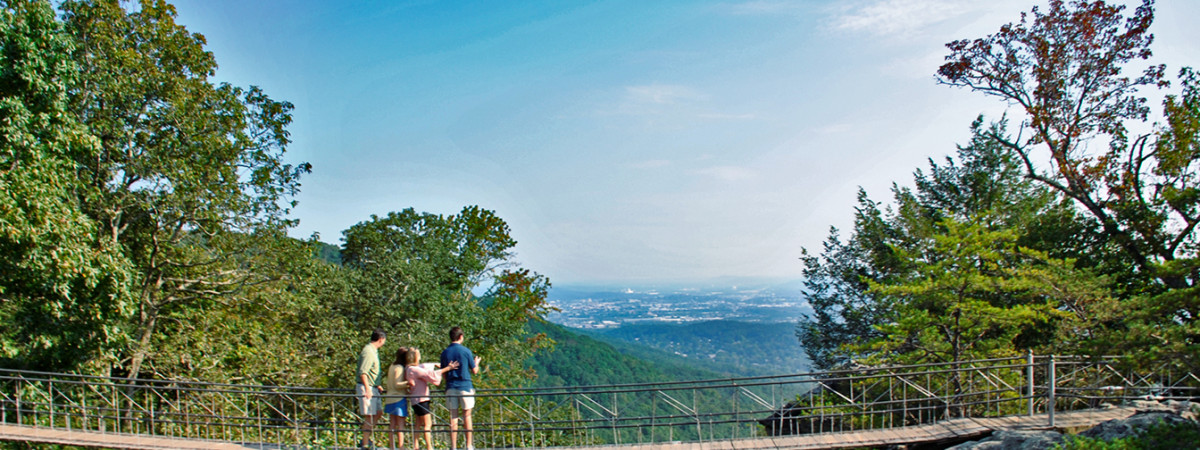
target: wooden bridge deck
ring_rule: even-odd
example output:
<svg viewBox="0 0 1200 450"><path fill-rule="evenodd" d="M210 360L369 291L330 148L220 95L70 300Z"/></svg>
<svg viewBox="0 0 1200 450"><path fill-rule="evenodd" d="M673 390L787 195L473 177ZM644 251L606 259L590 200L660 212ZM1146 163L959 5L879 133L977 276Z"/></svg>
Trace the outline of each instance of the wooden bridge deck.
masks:
<svg viewBox="0 0 1200 450"><path fill-rule="evenodd" d="M611 450L615 448L635 450L732 450L777 448L802 450L809 449L831 449L873 447L880 447L892 445L982 438L997 430L1022 430L1049 429L1047 414L1039 414L1031 416L1012 416L997 418L975 418L955 419L933 424L897 428L803 435L687 443L662 443L588 447L593 450ZM1055 429L1071 429L1088 428L1108 420L1128 418L1138 410L1128 407L1061 412L1055 415Z"/></svg>
<svg viewBox="0 0 1200 450"><path fill-rule="evenodd" d="M186 450L202 449L245 450L246 447L226 442L117 433L106 433L76 430L57 429L20 425L0 424L0 440L13 441L21 441L98 448L161 450L175 449Z"/></svg>
<svg viewBox="0 0 1200 450"><path fill-rule="evenodd" d="M776 448L785 449L830 449L885 446L899 444L980 438L997 430L1048 429L1048 418L1045 413L1031 416L1012 416L997 418L970 418L949 420L940 423L899 428L763 438L755 438L701 442L612 445L574 448L600 450L731 450ZM0 440L36 442L91 447L157 450L163 449L244 449L248 447L226 442L113 433L105 433L0 424ZM1107 420L1127 418L1137 411L1129 407L1058 412L1055 417L1055 429L1074 429L1090 427Z"/></svg>

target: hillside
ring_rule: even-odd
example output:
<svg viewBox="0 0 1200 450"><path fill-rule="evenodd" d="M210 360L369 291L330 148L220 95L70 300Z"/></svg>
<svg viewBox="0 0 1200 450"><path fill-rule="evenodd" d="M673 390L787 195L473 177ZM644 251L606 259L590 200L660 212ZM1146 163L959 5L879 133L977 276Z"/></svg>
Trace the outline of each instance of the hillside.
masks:
<svg viewBox="0 0 1200 450"><path fill-rule="evenodd" d="M773 375L809 371L811 366L795 336L793 323L773 323L718 320L685 324L653 323L625 324L619 327L587 331L610 343L615 340L635 344L624 353L642 357L648 357L637 347L650 347L685 359L707 369L739 376Z"/></svg>
<svg viewBox="0 0 1200 450"><path fill-rule="evenodd" d="M539 352L525 363L537 372L538 376L532 385L541 387L639 383L663 381L710 379L727 377L731 374L711 370L693 361L648 348L639 349L629 344L620 349L612 344L549 322L530 322L526 329L531 333L544 333L557 343L553 349Z"/></svg>

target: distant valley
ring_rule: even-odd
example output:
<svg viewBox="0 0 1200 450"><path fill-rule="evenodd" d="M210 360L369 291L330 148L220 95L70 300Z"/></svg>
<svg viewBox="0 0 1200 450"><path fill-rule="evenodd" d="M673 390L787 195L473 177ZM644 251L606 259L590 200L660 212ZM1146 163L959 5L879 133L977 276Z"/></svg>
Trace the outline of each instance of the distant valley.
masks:
<svg viewBox="0 0 1200 450"><path fill-rule="evenodd" d="M549 300L559 311L548 315L548 320L562 326L536 327L536 332L548 332L559 343L556 351L537 356L533 365L544 377L538 384L620 382L628 368L656 367L665 369L658 379L696 379L700 377L739 377L804 372L811 367L794 333L795 322L808 310L797 289L784 287L742 286L659 289L653 288L554 288ZM605 353L604 359L624 367L611 372L619 379L605 380L589 374L584 378L574 374L573 360Z"/></svg>
<svg viewBox="0 0 1200 450"><path fill-rule="evenodd" d="M638 323L684 323L721 320L749 322L796 322L809 308L802 298L800 288L788 285L734 285L726 287L679 287L663 289L649 287L641 288L595 288L555 287L551 292L549 303L561 311L547 315L548 320L573 328L595 329L609 328Z"/></svg>

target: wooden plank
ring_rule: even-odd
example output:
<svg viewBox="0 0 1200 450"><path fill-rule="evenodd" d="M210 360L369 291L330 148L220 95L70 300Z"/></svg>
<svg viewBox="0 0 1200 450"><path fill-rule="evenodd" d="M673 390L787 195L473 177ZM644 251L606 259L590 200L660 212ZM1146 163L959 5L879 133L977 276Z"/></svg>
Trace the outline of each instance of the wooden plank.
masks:
<svg viewBox="0 0 1200 450"><path fill-rule="evenodd" d="M94 432L75 430L51 429L20 425L0 424L0 440L33 442L91 447L121 448L150 450L171 449L193 450L206 449L240 449L244 450L246 447L226 442L164 437L151 437L138 435Z"/></svg>

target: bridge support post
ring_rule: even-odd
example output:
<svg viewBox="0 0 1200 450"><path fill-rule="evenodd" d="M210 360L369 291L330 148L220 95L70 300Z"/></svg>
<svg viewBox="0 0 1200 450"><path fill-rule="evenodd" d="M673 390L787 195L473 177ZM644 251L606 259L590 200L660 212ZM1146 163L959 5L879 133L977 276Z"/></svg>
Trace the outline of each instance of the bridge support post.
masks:
<svg viewBox="0 0 1200 450"><path fill-rule="evenodd" d="M1047 396L1048 426L1052 428L1055 426L1055 398L1056 380L1055 359L1054 355L1049 355L1047 368L1048 372L1047 385Z"/></svg>
<svg viewBox="0 0 1200 450"><path fill-rule="evenodd" d="M1032 416L1035 414L1034 395L1035 390L1034 369L1034 356L1031 349L1027 351L1027 365L1026 369L1027 387L1028 416Z"/></svg>

